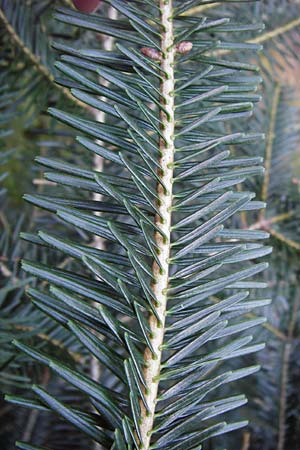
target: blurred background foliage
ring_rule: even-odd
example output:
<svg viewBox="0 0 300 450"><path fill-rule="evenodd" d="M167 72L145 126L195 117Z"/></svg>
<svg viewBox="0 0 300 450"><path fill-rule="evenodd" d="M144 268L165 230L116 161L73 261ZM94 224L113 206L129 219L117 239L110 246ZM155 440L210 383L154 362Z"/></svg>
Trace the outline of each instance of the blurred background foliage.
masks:
<svg viewBox="0 0 300 450"><path fill-rule="evenodd" d="M31 260L37 257L29 252L40 252L38 258L41 262L51 257L51 264L71 270L74 262L62 258L58 252L26 244L26 237L42 225L44 229L60 228L59 221L45 211L34 209L23 201L22 194L34 192L45 195L55 188L55 195L60 195L53 182L42 179L40 168L34 164L34 156L53 157L84 166L88 157L77 145L72 130L50 118L45 112L48 106L67 106L68 110L82 108L82 104L69 93L68 84L56 70L54 63L59 57L58 50L65 46L100 49L104 45L102 37L89 31L77 31L53 20L53 12L56 7L73 7L69 0L0 0L0 112L0 203L0 308L0 388L1 392L26 396L26 385L31 380L52 387L52 391L79 404L84 400L47 369L16 353L10 341L16 338L25 340L75 365L79 364L89 370L90 362L85 352L64 327L49 318L26 298L25 291L28 286L34 287L36 282L20 271L19 262L24 254ZM245 131L265 134L266 138L259 146L243 145L240 149L241 154L265 157L265 174L260 180L250 178L243 189L256 191L258 200L267 201L267 210L257 215L241 213L239 226L269 231L272 248L271 268L266 275L273 304L265 310L268 321L262 329L266 350L251 358L251 363L259 363L263 368L241 387L250 399L245 412L250 419L250 425L246 430L227 438L227 442L215 440L208 443L206 449L227 448L233 450L299 450L300 434L300 363L298 358L300 347L300 268L299 264L300 242L300 81L300 2L296 0L263 0L239 5L220 2L188 10L189 15L234 16L241 22L264 22L265 30L255 38L244 36L251 43L263 44L264 49L252 58L260 65L262 81L259 95L263 96L251 120L244 121ZM29 411L21 406L5 403L2 396L0 402L0 447L8 450L13 448L17 439L33 442L37 446L49 447L59 450L88 448L90 444L83 435L48 412L46 408ZM70 237L78 232L83 243L89 241L84 232L70 228ZM222 49L217 51L229 58L231 49ZM96 14L105 14L103 5ZM85 110L86 117L94 113L90 110ZM250 57L241 52L239 59ZM19 239L20 230L25 238Z"/></svg>

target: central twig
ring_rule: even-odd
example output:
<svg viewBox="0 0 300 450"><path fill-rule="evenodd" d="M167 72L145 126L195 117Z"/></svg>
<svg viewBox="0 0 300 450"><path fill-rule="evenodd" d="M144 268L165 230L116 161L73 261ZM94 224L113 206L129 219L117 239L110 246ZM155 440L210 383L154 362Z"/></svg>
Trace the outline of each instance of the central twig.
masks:
<svg viewBox="0 0 300 450"><path fill-rule="evenodd" d="M158 174L162 182L157 185L159 215L156 216L156 225L161 229L162 233L156 232L155 237L156 246L159 250L158 256L161 267L154 261L153 268L153 278L152 289L156 299L157 318L151 315L149 321L151 333L151 343L154 350L154 355L148 347L144 355L145 365L144 376L147 387L145 393L149 411L141 403L141 424L140 428L141 438L141 448L145 449L149 448L154 419L158 388L165 327L165 320L167 304L167 293L169 274L170 242L171 232L171 219L174 150L174 129L175 125L174 110L174 57L175 53L172 14L173 13L172 0L160 0L162 34L161 47L162 56L161 65L163 77L160 88L161 102L166 112L160 111L161 128L160 151L160 169Z"/></svg>

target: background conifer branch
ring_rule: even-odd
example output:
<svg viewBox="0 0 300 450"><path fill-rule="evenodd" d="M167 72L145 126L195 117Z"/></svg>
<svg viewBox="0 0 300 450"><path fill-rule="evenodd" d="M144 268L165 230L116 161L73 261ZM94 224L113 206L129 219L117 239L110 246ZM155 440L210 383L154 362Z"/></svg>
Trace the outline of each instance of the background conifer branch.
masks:
<svg viewBox="0 0 300 450"><path fill-rule="evenodd" d="M272 152L273 144L275 136L275 127L276 123L278 106L280 98L281 88L279 84L277 84L274 90L274 94L270 114L270 124L267 136L266 146L265 165L265 171L264 180L262 188L262 192L261 197L263 201L266 201L268 197L268 189L270 178L270 172L272 156ZM265 218L265 212L263 209L261 212L261 218Z"/></svg>
<svg viewBox="0 0 300 450"><path fill-rule="evenodd" d="M96 380L100 379L101 372L101 368L99 362L95 356L92 356L91 361L91 373L92 379ZM101 40L102 44L103 50L110 52L113 50L114 42L114 38L111 36L103 35ZM95 154L93 158L94 168L95 172L103 173L104 165L104 159L102 156ZM102 237L95 235L93 239L92 246L100 250L105 250L105 241ZM94 109L93 112L95 118L97 122L104 123L106 118L105 112ZM108 18L112 20L116 20L118 16L117 10L109 5L107 13ZM103 195L99 193L93 193L93 199L97 202L101 202L103 199ZM102 80L103 85L108 88L109 82L105 80ZM101 212L97 211L96 210L95 214L101 217ZM100 145L106 144L99 140L96 142ZM106 101L105 96L101 101Z"/></svg>
<svg viewBox="0 0 300 450"><path fill-rule="evenodd" d="M11 37L13 43L22 51L25 56L45 79L66 97L70 101L77 106L82 108L86 108L85 104L77 99L72 95L68 89L55 83L55 77L45 65L43 65L39 59L30 49L16 32L15 28L8 21L4 11L0 8L0 21L3 25L7 32Z"/></svg>
<svg viewBox="0 0 300 450"><path fill-rule="evenodd" d="M284 450L286 437L287 425L286 423L287 417L288 394L287 389L289 382L289 375L291 359L292 345L292 341L294 338L295 329L297 322L299 311L300 302L299 297L296 297L293 303L291 310L291 314L289 320L287 334L287 338L288 342L283 345L282 356L282 368L281 373L280 392L279 407L278 430L278 441L277 450Z"/></svg>

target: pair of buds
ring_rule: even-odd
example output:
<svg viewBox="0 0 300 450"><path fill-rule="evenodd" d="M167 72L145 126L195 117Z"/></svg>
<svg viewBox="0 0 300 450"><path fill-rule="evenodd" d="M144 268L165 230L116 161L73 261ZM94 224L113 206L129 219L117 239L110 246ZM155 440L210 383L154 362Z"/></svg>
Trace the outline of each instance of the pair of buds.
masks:
<svg viewBox="0 0 300 450"><path fill-rule="evenodd" d="M161 61L162 59L162 54L156 49L148 47L144 47L140 49L141 53L149 58L157 61ZM187 41L183 41L176 45L175 49L177 53L181 54L185 54L191 51L193 46L192 42Z"/></svg>

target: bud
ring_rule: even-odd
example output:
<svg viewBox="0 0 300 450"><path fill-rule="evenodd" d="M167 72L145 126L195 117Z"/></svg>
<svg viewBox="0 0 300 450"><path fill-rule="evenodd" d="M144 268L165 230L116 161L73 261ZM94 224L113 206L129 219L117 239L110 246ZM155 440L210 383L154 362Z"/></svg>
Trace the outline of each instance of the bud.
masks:
<svg viewBox="0 0 300 450"><path fill-rule="evenodd" d="M101 3L100 0L73 0L73 5L74 3L75 8L82 12L87 13L91 13L95 11Z"/></svg>
<svg viewBox="0 0 300 450"><path fill-rule="evenodd" d="M154 60L161 61L162 57L160 52L157 50L153 48L148 47L144 47L140 50L142 54Z"/></svg>
<svg viewBox="0 0 300 450"><path fill-rule="evenodd" d="M185 54L191 51L193 47L193 46L192 42L187 41L183 41L176 45L176 51L181 54Z"/></svg>

